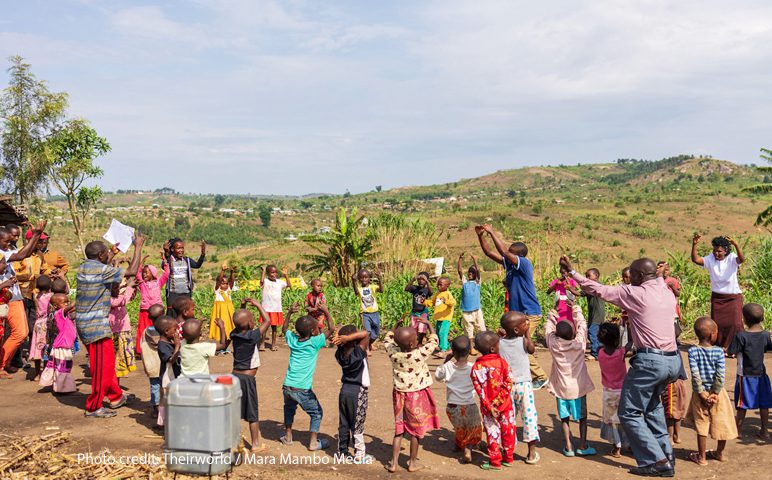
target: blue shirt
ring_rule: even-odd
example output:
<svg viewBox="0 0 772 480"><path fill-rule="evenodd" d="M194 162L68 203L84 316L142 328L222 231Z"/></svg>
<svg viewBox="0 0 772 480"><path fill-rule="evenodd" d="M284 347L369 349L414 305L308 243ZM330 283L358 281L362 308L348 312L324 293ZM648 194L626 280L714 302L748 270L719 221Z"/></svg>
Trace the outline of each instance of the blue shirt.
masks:
<svg viewBox="0 0 772 480"><path fill-rule="evenodd" d="M481 308L480 295L480 285L475 281L464 280L461 295L461 308L462 312L470 312L475 311Z"/></svg>
<svg viewBox="0 0 772 480"><path fill-rule="evenodd" d="M287 331L285 337L287 344L290 349L290 355L288 368L283 385L299 389L308 390L312 388L313 377L317 363L318 351L326 345L326 338L324 334L320 334L309 338L304 341L300 341L297 335L291 331Z"/></svg>
<svg viewBox="0 0 772 480"><path fill-rule="evenodd" d="M541 315L542 313L537 297L536 290L533 278L534 272L532 263L526 258L522 257L518 257L518 265L512 264L504 257L503 262L506 273L506 282L509 293L509 302L508 307L510 311L517 311L529 315Z"/></svg>
<svg viewBox="0 0 772 480"><path fill-rule="evenodd" d="M79 267L76 277L76 311L75 321L78 333L83 343L87 345L105 338L112 338L112 330L110 326L108 316L110 308L111 290L112 284L121 282L124 276L124 271L119 268L110 266L93 259L88 259Z"/></svg>

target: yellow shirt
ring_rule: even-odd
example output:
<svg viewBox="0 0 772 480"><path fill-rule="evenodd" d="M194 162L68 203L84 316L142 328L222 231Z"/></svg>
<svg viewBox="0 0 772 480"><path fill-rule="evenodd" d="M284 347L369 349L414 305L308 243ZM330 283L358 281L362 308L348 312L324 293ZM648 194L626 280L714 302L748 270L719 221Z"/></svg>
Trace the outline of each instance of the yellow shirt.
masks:
<svg viewBox="0 0 772 480"><path fill-rule="evenodd" d="M449 289L443 292L438 292L425 304L429 307L433 307L433 319L437 321L448 321L452 319L453 314L456 301Z"/></svg>

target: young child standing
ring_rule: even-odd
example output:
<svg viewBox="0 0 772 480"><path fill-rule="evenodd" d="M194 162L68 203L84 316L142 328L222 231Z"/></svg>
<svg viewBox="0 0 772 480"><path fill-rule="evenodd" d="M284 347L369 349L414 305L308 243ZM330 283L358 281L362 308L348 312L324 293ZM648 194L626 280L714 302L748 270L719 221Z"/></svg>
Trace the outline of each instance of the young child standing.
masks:
<svg viewBox="0 0 772 480"><path fill-rule="evenodd" d="M206 242L202 241L200 245L200 256L196 262L189 257L185 256L185 242L178 238L174 238L163 244L165 258L168 263L170 272L169 276L169 280L166 285L168 310L166 315L173 316L178 316L180 312L174 310L174 306L176 299L183 297L192 298L192 293L194 286L192 273L192 269L199 269L204 263L206 255Z"/></svg>
<svg viewBox="0 0 772 480"><path fill-rule="evenodd" d="M591 295L584 292L579 293L587 298L588 324L588 335L590 344L591 354L597 360L598 354L601 345L598 338L598 333L601 326L605 321L605 301L597 296ZM600 278L600 271L596 268L589 268L585 274L586 278L597 282Z"/></svg>
<svg viewBox="0 0 772 480"><path fill-rule="evenodd" d="M179 353L182 375L187 377L195 375L210 375L208 359L215 356L216 352L225 348L227 340L226 340L224 323L220 318L213 321L217 325L219 333L219 341L201 341L201 321L194 319L188 319L183 326L183 339L180 345Z"/></svg>
<svg viewBox="0 0 772 480"><path fill-rule="evenodd" d="M157 417L161 396L160 360L157 347L160 340L160 334L155 328L155 321L165 313L164 305L159 303L150 306L147 311L148 317L152 324L144 330L141 341L142 349L146 354L142 359L143 368L149 380L150 386L150 401L152 408L152 414Z"/></svg>
<svg viewBox="0 0 772 480"><path fill-rule="evenodd" d="M551 282L547 290L547 294L555 293L556 298L557 296L556 307L559 321L568 321L573 323L572 308L572 304L575 298L581 294L577 283L569 276L569 272L560 266L560 276Z"/></svg>
<svg viewBox="0 0 772 480"><path fill-rule="evenodd" d="M157 318L154 324L155 329L160 335L157 346L157 350L160 362L159 373L161 380L161 402L166 393L169 383L181 375L181 369L179 356L181 340L178 331L178 323L174 318L164 315ZM163 427L165 420L165 408L159 405L157 425Z"/></svg>
<svg viewBox="0 0 772 480"><path fill-rule="evenodd" d="M486 432L489 461L480 465L483 470L501 470L502 466L512 466L514 459L514 450L516 443L516 421L511 394L512 384L509 365L499 354L500 338L495 332L486 331L477 334L475 341L476 348L482 355L476 361L472 369L471 377L475 390L479 396L484 427ZM504 454L502 458L502 449Z"/></svg>
<svg viewBox="0 0 772 480"><path fill-rule="evenodd" d="M283 317L282 296L282 291L289 286L290 282L287 269L283 267L282 272L284 279L278 279L278 268L274 265L268 265L262 272L260 281L262 292L262 305L265 312L269 315L271 322L271 338L270 351L277 351L276 338L277 328L286 324Z"/></svg>
<svg viewBox="0 0 772 480"><path fill-rule="evenodd" d="M469 267L465 278L463 274L463 260L466 252L462 252L459 257L457 267L459 278L462 283L461 301L462 321L465 333L469 339L473 339L476 331L486 331L486 327L481 306L480 288L481 282L479 270L476 257L470 253L473 265ZM477 355L476 351L472 346L471 355Z"/></svg>
<svg viewBox="0 0 772 480"><path fill-rule="evenodd" d="M455 306L457 302L449 289L451 283L449 277L443 276L438 279L437 286L437 291L431 299L427 301L427 306L433 307L433 317L436 322L436 328L439 338L439 347L440 351L435 358L441 358L447 355L450 349L450 344L448 340L448 336L450 331L450 325L454 311Z"/></svg>
<svg viewBox="0 0 772 480"><path fill-rule="evenodd" d="M184 323L189 320L195 318L195 304L191 298L182 296L177 298L172 306L173 310L177 313L176 320L178 337L182 337Z"/></svg>
<svg viewBox="0 0 772 480"><path fill-rule="evenodd" d="M429 335L425 344L419 346L416 328L396 326L385 336L384 345L392 364L393 390L393 404L395 419L395 433L392 446L392 460L385 468L392 473L397 470L402 438L406 434L410 435L410 456L408 464L408 472L420 471L424 467L418 463L418 453L421 441L427 432L439 428L439 419L435 400L431 388L433 382L427 363L429 358L437 347L439 342L432 326L426 318L419 318Z"/></svg>
<svg viewBox="0 0 772 480"><path fill-rule="evenodd" d="M317 320L320 329L323 329L325 324L325 315L320 308L322 306L327 307L327 302L323 292L323 286L321 280L317 278L315 278L310 282L311 290L306 296L304 305L307 314L313 317Z"/></svg>
<svg viewBox="0 0 772 480"><path fill-rule="evenodd" d="M528 356L533 354L535 347L528 333L530 326L527 316L520 312L510 311L503 315L500 321L501 326L499 348L499 354L509 366L512 380L512 398L515 415L519 414L523 422L523 441L528 445L527 464L537 464L541 457L536 450L536 444L539 440L538 423L538 417L535 405L529 360Z"/></svg>
<svg viewBox="0 0 772 480"><path fill-rule="evenodd" d="M371 355L373 343L380 337L381 323L379 306L375 295L383 292L383 283L380 278L380 274L376 269L374 278L378 281L376 288L371 285L371 275L369 271L365 269L360 269L356 276L352 276L352 286L357 296L360 300L360 309L362 325L365 330L369 332L370 338L368 346L368 356Z"/></svg>
<svg viewBox="0 0 772 480"><path fill-rule="evenodd" d="M736 333L728 351L730 355L738 355L738 366L735 387L736 422L738 431L742 430L742 425L748 410L760 409L761 429L757 437L765 442L768 438L768 426L769 410L772 406L772 389L764 362L764 352L772 350L772 342L769 331L763 330L764 310L761 305L754 303L745 304L742 311L747 330Z"/></svg>
<svg viewBox="0 0 772 480"><path fill-rule="evenodd" d="M353 440L354 458L358 464L366 463L370 457L366 455L366 451L363 432L368 404L368 393L370 382L369 367L367 357L370 334L367 330L358 331L354 325L347 325L340 328L333 338L332 343L337 346L335 357L342 370L341 385L339 396L339 411L338 454L345 458L349 456L349 446Z"/></svg>
<svg viewBox="0 0 772 480"><path fill-rule="evenodd" d="M210 319L209 339L216 340L220 338L220 329L216 323L216 319L221 319L224 325L225 331L225 339L228 340L230 332L234 329L234 324L233 320L234 308L231 297L233 287L235 280L235 266L230 266L230 274L226 278L226 272L228 272L228 267L224 264L215 282L215 299ZM228 349L225 348L218 350L217 354L226 354Z"/></svg>
<svg viewBox="0 0 772 480"><path fill-rule="evenodd" d="M404 290L412 295L411 324L410 326L417 331L418 344L422 344L426 335L427 329L427 323L420 320L429 320L428 309L426 305L426 300L432 296L432 291L429 285L429 274L426 272L420 272L417 276L413 277Z"/></svg>
<svg viewBox="0 0 772 480"><path fill-rule="evenodd" d="M292 315L300 310L300 305L295 302L290 309L282 328L290 353L289 363L283 386L285 434L280 437L280 441L287 446L292 444L292 428L296 411L299 405L311 418L310 431L309 451L324 450L328 445L327 439L318 439L323 413L322 408L312 388L319 350L325 346L328 338L332 335L334 330L331 317L328 310L323 306L327 321L327 330L320 334L318 324L312 316L302 316L295 323L295 332L288 330Z"/></svg>
<svg viewBox="0 0 772 480"><path fill-rule="evenodd" d="M472 363L468 361L471 348L470 338L464 335L454 338L451 344L452 354L447 357L445 363L437 368L435 374L436 380L446 383L446 399L447 403L446 412L455 430L455 446L459 451L463 452L462 463L470 463L472 459L472 451L480 442L482 438L482 421L479 409L475 401L475 396L474 386L471 379Z"/></svg>
<svg viewBox="0 0 772 480"><path fill-rule="evenodd" d="M53 312L49 317L49 322L46 330L47 340L50 350L45 369L41 375L39 385L45 387L52 386L55 393L69 393L77 391L75 381L71 374L73 362L72 358L74 342L77 337L76 327L71 317L75 305L71 304L67 294L53 294L50 300L50 307Z"/></svg>
<svg viewBox="0 0 772 480"><path fill-rule="evenodd" d="M52 282L50 278L46 276L39 276L36 280L36 288L38 292L35 298L37 314L32 333L29 355L29 359L34 361L35 368L33 381L39 381L42 370L42 361L44 354L47 338L46 331L49 318L49 306L50 300L53 294L51 290L52 286Z"/></svg>
<svg viewBox="0 0 772 480"><path fill-rule="evenodd" d="M137 273L136 280L137 289L140 295L140 303L137 329L136 354L141 355L141 342L145 329L152 326L153 322L149 315L149 310L152 305L163 304L162 297L162 290L168 280L170 274L169 265L164 256L162 254L162 272L159 277L156 266L144 264L148 257L145 257Z"/></svg>
<svg viewBox="0 0 772 480"><path fill-rule="evenodd" d="M586 395L595 389L586 367L585 358L587 327L581 309L578 305L573 305L572 310L574 322L558 321L558 313L554 310L549 312L545 332L546 342L553 358L553 364L550 376L548 389L556 398L558 414L562 424L565 442L563 453L566 457L595 455L597 451L587 444L587 412ZM571 439L570 420L579 421L580 437L579 448L574 449Z"/></svg>
<svg viewBox="0 0 772 480"><path fill-rule="evenodd" d="M627 371L625 360L625 350L620 345L620 330L618 326L612 323L602 323L596 335L603 347L598 352L598 361L601 372L603 392L602 397L603 404L602 415L601 438L610 442L613 446L611 455L616 458L621 457L621 451L624 438L618 415L618 409L620 401L622 385Z"/></svg>
<svg viewBox="0 0 772 480"><path fill-rule="evenodd" d="M134 341L131 331L131 325L129 315L125 306L133 299L135 280L132 278L126 280L125 289L121 293L121 284L117 283L113 284L111 293L110 308L108 317L113 336L113 347L115 351L115 363L116 375L119 380L123 377L136 370Z"/></svg>

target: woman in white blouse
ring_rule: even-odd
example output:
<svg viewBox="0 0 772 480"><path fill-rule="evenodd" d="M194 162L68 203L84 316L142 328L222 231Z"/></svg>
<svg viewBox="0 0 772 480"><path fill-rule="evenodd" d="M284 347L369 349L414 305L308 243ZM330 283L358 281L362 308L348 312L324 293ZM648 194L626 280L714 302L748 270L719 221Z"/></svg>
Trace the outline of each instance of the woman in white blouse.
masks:
<svg viewBox="0 0 772 480"><path fill-rule="evenodd" d="M743 296L738 281L737 274L739 266L746 260L736 241L730 237L726 236L715 237L711 242L713 250L711 254L704 257L697 256L697 245L702 237L696 233L693 238L691 256L693 262L705 268L710 274L712 291L711 300L711 316L718 326L718 338L716 344L721 346L726 351L733 339L736 332L743 330L742 310L743 304ZM737 253L731 252L733 246Z"/></svg>

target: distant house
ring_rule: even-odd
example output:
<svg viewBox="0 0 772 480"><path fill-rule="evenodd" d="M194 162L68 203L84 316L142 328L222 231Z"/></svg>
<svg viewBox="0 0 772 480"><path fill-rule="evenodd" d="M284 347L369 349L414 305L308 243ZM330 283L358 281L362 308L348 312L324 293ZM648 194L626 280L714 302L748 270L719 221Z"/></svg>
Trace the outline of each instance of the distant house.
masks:
<svg viewBox="0 0 772 480"><path fill-rule="evenodd" d="M173 189L168 187L164 187L162 188L157 189L152 192L158 194L163 195L173 195L177 192Z"/></svg>
<svg viewBox="0 0 772 480"><path fill-rule="evenodd" d="M297 239L297 237L293 234L291 234L286 237L285 238L286 241L296 241Z"/></svg>
<svg viewBox="0 0 772 480"><path fill-rule="evenodd" d="M0 225L4 226L10 224L22 225L28 222L28 219L26 215L26 208L22 206L17 206L12 203L14 197L10 196L0 196Z"/></svg>

